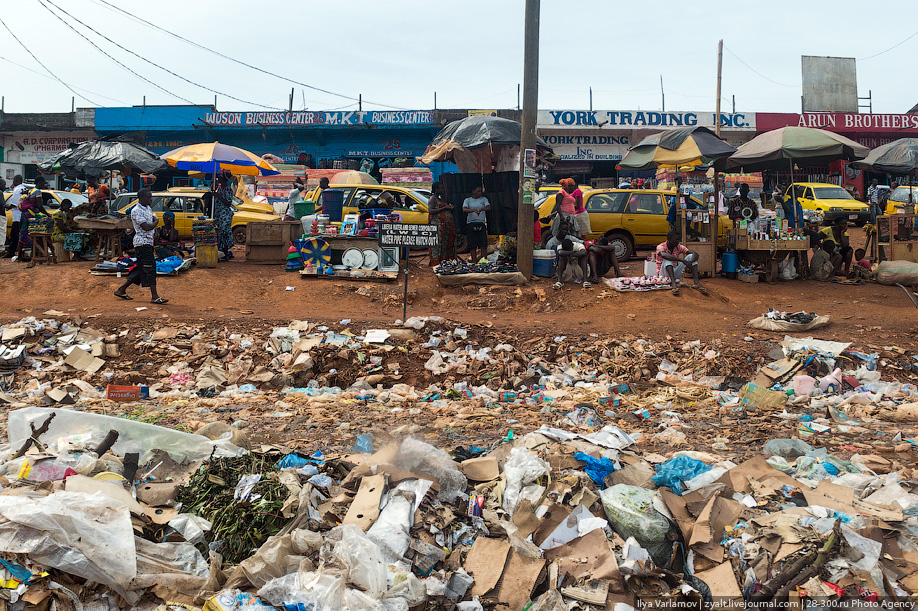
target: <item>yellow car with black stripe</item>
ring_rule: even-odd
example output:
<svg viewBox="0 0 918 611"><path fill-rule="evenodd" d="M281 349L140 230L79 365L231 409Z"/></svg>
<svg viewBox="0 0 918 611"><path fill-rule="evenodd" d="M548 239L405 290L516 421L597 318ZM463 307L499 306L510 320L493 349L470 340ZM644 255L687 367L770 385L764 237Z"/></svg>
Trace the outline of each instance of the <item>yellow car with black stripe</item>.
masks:
<svg viewBox="0 0 918 611"><path fill-rule="evenodd" d="M622 261L631 257L637 250L653 248L665 240L670 227L667 218L669 207L675 203L676 195L675 191L628 189L596 189L584 192L584 206L589 214L591 232L586 239L596 239L605 236L614 248L617 258ZM536 204L541 219L547 218L554 209L556 197L552 194L544 200ZM722 214L719 218L718 236L725 236L730 223L729 218ZM544 245L551 236L550 223L543 222L542 239ZM690 197L699 209L705 209L700 200Z"/></svg>

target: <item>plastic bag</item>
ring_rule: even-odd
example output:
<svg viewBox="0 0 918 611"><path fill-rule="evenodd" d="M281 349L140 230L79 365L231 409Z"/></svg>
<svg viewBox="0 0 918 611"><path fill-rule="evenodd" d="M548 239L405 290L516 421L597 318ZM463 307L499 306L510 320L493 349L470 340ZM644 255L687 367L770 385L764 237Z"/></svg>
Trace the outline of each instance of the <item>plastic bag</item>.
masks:
<svg viewBox="0 0 918 611"><path fill-rule="evenodd" d="M177 516L168 522L168 525L174 529L183 536L188 543L197 544L203 540L205 532L210 530L212 526L211 522L202 517L187 513L182 513Z"/></svg>
<svg viewBox="0 0 918 611"><path fill-rule="evenodd" d="M378 546L356 525L343 525L335 528L332 532L339 531L342 539L336 543L333 550L334 557L347 571L347 580L349 584L354 586L365 592L374 599L381 599L387 590L387 569L381 552Z"/></svg>
<svg viewBox="0 0 918 611"><path fill-rule="evenodd" d="M390 491L388 502L381 512L377 520L367 531L367 535L382 551L388 562L394 563L400 560L408 550L410 541L408 532L412 524L414 506L411 498L412 494L403 489L398 490L407 483L403 481L395 491Z"/></svg>
<svg viewBox="0 0 918 611"><path fill-rule="evenodd" d="M600 492L600 496L604 511L611 526L623 539L632 537L649 552L655 563L663 568L669 564L672 553L672 544L667 541L667 533L672 529L669 521L654 508L653 501L656 492L644 488L622 484L616 484Z"/></svg>
<svg viewBox="0 0 918 611"><path fill-rule="evenodd" d="M801 440L797 439L774 439L767 442L763 448L764 452L767 456L778 456L788 460L793 460L808 453L813 451L813 447Z"/></svg>
<svg viewBox="0 0 918 611"><path fill-rule="evenodd" d="M407 572L406 579L394 585L389 590L386 596L387 600L396 598L404 600L409 607L414 607L423 603L427 600L426 589L423 583L411 572Z"/></svg>
<svg viewBox="0 0 918 611"><path fill-rule="evenodd" d="M779 263L779 275L782 280L794 280L797 276L797 272L793 260L789 258Z"/></svg>
<svg viewBox="0 0 918 611"><path fill-rule="evenodd" d="M116 430L120 436L111 450L121 456L130 452L139 452L141 464L150 460L154 449L164 450L176 462L206 460L216 448L216 443L204 437L133 420L93 413L59 408L29 407L10 412L8 420L8 435L11 446L20 446L31 434L30 423L40 426L51 413L55 414L47 433L41 438L51 446L56 439L77 434L89 434L95 439L103 439L110 430ZM228 456L218 449L214 457L218 458Z"/></svg>
<svg viewBox="0 0 918 611"><path fill-rule="evenodd" d="M710 470L710 466L697 459L686 456L678 456L656 467L656 473L651 480L658 486L667 486L674 494L681 495L685 489L682 483Z"/></svg>
<svg viewBox="0 0 918 611"><path fill-rule="evenodd" d="M48 496L36 497L27 494L0 497L0 548L6 552L26 554L32 562L121 589L135 576L137 568L133 529L128 508L100 492L92 495L74 492L58 491Z"/></svg>
<svg viewBox="0 0 918 611"><path fill-rule="evenodd" d="M524 486L533 482L540 477L550 472L550 466L545 462L524 448L517 447L511 450L509 457L504 466L504 472L506 483L503 500L503 507L511 516L514 514L520 499L520 494Z"/></svg>
<svg viewBox="0 0 918 611"><path fill-rule="evenodd" d="M450 502L455 500L459 493L464 491L467 485L467 479L461 472L457 465L447 453L429 444L408 437L402 443L393 461L396 466L407 470L420 472L435 477L439 480L440 490L437 498L442 501Z"/></svg>
<svg viewBox="0 0 918 611"><path fill-rule="evenodd" d="M190 542L171 542L155 543L135 536L134 540L138 574L152 574L181 573L202 578L207 577L209 570L209 565L202 555Z"/></svg>
<svg viewBox="0 0 918 611"><path fill-rule="evenodd" d="M749 321L746 326L758 329L770 331L785 332L799 332L812 330L824 327L831 323L831 316L816 316L811 322L807 323L795 323L786 321L770 319L764 316L760 316Z"/></svg>
<svg viewBox="0 0 918 611"><path fill-rule="evenodd" d="M573 456L578 460L587 463L584 470L594 483L600 486L601 489L605 488L604 479L610 474L617 470L616 463L605 457L597 459L590 455L582 452L578 452Z"/></svg>
<svg viewBox="0 0 918 611"><path fill-rule="evenodd" d="M246 579L256 588L264 585L269 581L296 571L300 565L301 560L306 557L310 557L322 547L322 536L318 533L303 529L299 529L285 535L276 535L271 537L259 548L257 552L239 564Z"/></svg>

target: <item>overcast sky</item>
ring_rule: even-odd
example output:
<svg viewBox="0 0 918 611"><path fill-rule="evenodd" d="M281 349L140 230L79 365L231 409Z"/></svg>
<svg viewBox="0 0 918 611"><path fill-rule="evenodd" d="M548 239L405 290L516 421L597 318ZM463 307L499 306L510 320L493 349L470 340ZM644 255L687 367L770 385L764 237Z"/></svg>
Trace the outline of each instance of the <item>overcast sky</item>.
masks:
<svg viewBox="0 0 918 611"><path fill-rule="evenodd" d="M523 69L523 0L344 0L318 2L311 0L155 0L107 0L132 14L214 50L285 77L276 78L229 61L141 23L98 0L50 0L71 14L65 20L99 47L154 84L145 82L101 53L44 8L56 9L45 0L4 1L0 17L46 67L86 99L77 98L76 107L139 105L145 95L147 104L213 103L215 89L219 111L287 108L290 88L295 87L294 109L357 108L353 100L308 89L288 79L351 97L363 94L366 108L430 109L437 91L437 108L515 108ZM588 87L593 87L593 109L661 109L660 78L662 74L667 110L714 110L717 40L724 39L723 80L724 110L729 110L735 94L737 111L800 112L801 54L856 57L859 95L873 91L874 112L905 112L918 101L910 74L918 56L918 36L912 19L915 3L904 0L878 2L775 0L765 3L584 0L542 0L539 105L541 109L588 109ZM0 26L0 71L7 112L69 112L73 92L54 79ZM135 53L205 87L196 87L112 45L86 25Z"/></svg>

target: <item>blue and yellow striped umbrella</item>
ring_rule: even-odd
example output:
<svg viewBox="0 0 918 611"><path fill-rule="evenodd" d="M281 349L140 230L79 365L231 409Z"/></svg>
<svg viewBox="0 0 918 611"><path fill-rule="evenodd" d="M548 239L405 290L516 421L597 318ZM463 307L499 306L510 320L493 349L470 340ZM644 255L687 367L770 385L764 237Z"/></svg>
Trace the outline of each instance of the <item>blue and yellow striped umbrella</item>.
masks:
<svg viewBox="0 0 918 611"><path fill-rule="evenodd" d="M162 157L168 164L180 170L213 174L228 170L235 175L245 175L266 176L280 174L270 163L250 152L234 146L214 142L190 145L178 148L166 153Z"/></svg>

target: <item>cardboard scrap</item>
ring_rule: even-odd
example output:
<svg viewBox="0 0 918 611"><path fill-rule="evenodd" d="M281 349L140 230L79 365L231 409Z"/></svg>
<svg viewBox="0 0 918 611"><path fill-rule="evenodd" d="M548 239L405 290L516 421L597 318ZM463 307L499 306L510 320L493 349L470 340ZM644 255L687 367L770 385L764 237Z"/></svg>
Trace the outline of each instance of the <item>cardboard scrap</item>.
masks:
<svg viewBox="0 0 918 611"><path fill-rule="evenodd" d="M380 501L386 487L386 478L384 474L365 476L362 480L356 496L350 506L342 524L353 524L365 531L375 523L380 513Z"/></svg>
<svg viewBox="0 0 918 611"><path fill-rule="evenodd" d="M597 579L604 579L609 580L612 591L624 592L624 583L612 547L602 531L595 530L564 545L545 551L544 557L550 562L559 564L561 575L569 575L572 579L577 579L587 576Z"/></svg>
<svg viewBox="0 0 918 611"><path fill-rule="evenodd" d="M64 363L80 371L91 373L95 373L105 365L105 361L99 358L93 356L78 346L75 346L71 351L64 361Z"/></svg>
<svg viewBox="0 0 918 611"><path fill-rule="evenodd" d="M499 603L505 603L508 609L523 609L530 599L533 590L540 580L546 564L544 559L527 557L512 551L504 571L497 597Z"/></svg>
<svg viewBox="0 0 918 611"><path fill-rule="evenodd" d="M479 536L475 540L473 545L467 556L463 567L475 580L468 595L475 596L483 596L490 592L498 583L504 573L504 567L511 549L510 542Z"/></svg>
<svg viewBox="0 0 918 611"><path fill-rule="evenodd" d="M742 599L742 592L736 582L736 579L732 565L730 561L726 561L712 569L697 573L696 577L708 584L714 599Z"/></svg>
<svg viewBox="0 0 918 611"><path fill-rule="evenodd" d="M24 337L25 337L26 333L26 328L18 327L14 328L10 328L4 329L0 337L0 341L10 341Z"/></svg>
<svg viewBox="0 0 918 611"><path fill-rule="evenodd" d="M500 474L497 458L486 456L484 457L474 458L463 461L460 466L463 473L470 481L483 482L492 481L498 478Z"/></svg>

